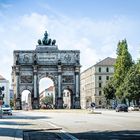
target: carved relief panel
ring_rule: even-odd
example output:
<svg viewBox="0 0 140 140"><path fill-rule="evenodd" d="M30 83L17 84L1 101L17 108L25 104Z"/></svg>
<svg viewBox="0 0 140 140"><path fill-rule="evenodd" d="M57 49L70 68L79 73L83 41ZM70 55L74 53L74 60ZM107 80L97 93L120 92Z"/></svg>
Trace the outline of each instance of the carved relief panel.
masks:
<svg viewBox="0 0 140 140"><path fill-rule="evenodd" d="M33 76L29 75L25 75L20 77L21 83L32 83L33 81Z"/></svg>

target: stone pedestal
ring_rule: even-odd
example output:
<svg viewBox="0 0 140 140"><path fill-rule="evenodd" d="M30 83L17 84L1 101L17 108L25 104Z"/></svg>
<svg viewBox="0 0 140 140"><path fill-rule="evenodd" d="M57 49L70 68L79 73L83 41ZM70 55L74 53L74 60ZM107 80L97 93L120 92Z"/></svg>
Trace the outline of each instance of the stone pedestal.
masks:
<svg viewBox="0 0 140 140"><path fill-rule="evenodd" d="M57 100L57 107L56 108L58 109L62 109L63 107L63 99L60 97L58 97Z"/></svg>
<svg viewBox="0 0 140 140"><path fill-rule="evenodd" d="M17 98L15 101L15 109L17 110L21 110L22 108L21 103L21 99Z"/></svg>
<svg viewBox="0 0 140 140"><path fill-rule="evenodd" d="M38 98L34 98L32 102L32 109L39 109L39 102Z"/></svg>
<svg viewBox="0 0 140 140"><path fill-rule="evenodd" d="M80 97L75 97L75 109L81 109L80 102Z"/></svg>

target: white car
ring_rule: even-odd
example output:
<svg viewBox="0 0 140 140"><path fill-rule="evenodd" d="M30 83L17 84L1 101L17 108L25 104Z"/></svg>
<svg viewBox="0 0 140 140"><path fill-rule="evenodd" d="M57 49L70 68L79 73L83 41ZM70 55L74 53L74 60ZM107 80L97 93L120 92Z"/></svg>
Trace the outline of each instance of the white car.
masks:
<svg viewBox="0 0 140 140"><path fill-rule="evenodd" d="M2 114L5 114L12 115L12 110L10 106L8 105L2 105Z"/></svg>
<svg viewBox="0 0 140 140"><path fill-rule="evenodd" d="M133 105L127 108L129 109L127 110L132 111L139 111L140 110L139 106L135 105Z"/></svg>

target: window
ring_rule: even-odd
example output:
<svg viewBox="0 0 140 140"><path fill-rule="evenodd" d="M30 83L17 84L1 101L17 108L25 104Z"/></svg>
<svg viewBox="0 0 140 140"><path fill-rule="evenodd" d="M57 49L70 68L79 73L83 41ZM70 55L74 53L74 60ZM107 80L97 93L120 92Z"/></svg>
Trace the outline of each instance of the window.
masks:
<svg viewBox="0 0 140 140"><path fill-rule="evenodd" d="M103 104L101 103L103 102L99 101L99 105Z"/></svg>
<svg viewBox="0 0 140 140"><path fill-rule="evenodd" d="M99 72L101 72L101 67L99 67Z"/></svg>
<svg viewBox="0 0 140 140"><path fill-rule="evenodd" d="M99 96L103 95L102 94L102 91L99 91Z"/></svg>
<svg viewBox="0 0 140 140"><path fill-rule="evenodd" d="M102 87L102 83L99 83L99 87L101 88Z"/></svg>
<svg viewBox="0 0 140 140"><path fill-rule="evenodd" d="M109 80L109 76L106 76L106 80Z"/></svg>
<svg viewBox="0 0 140 140"><path fill-rule="evenodd" d="M67 92L67 97L69 97L69 92Z"/></svg>
<svg viewBox="0 0 140 140"><path fill-rule="evenodd" d="M109 68L107 66L106 71L107 72L109 72Z"/></svg>
<svg viewBox="0 0 140 140"><path fill-rule="evenodd" d="M102 78L103 77L99 76L99 80L102 80Z"/></svg>

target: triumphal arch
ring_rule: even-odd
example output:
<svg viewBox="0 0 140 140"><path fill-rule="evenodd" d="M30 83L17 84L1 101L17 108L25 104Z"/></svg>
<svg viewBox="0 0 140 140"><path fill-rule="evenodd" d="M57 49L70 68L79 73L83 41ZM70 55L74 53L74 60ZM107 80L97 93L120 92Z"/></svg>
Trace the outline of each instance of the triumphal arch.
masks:
<svg viewBox="0 0 140 140"><path fill-rule="evenodd" d="M81 68L80 61L80 51L78 50L59 50L55 40L48 38L48 34L46 30L43 40L38 40L38 45L37 45L35 50L14 50L13 55L14 59L14 63L12 67L12 76L13 88L15 95L15 105L16 109L22 109L21 104L21 93L25 90L29 90L31 93L31 100L32 108L34 109L38 109L39 107L39 82L42 78L47 77L51 78L53 80L55 88L55 108L63 108L63 90L67 89L71 91L71 108L80 108L80 66Z"/></svg>

